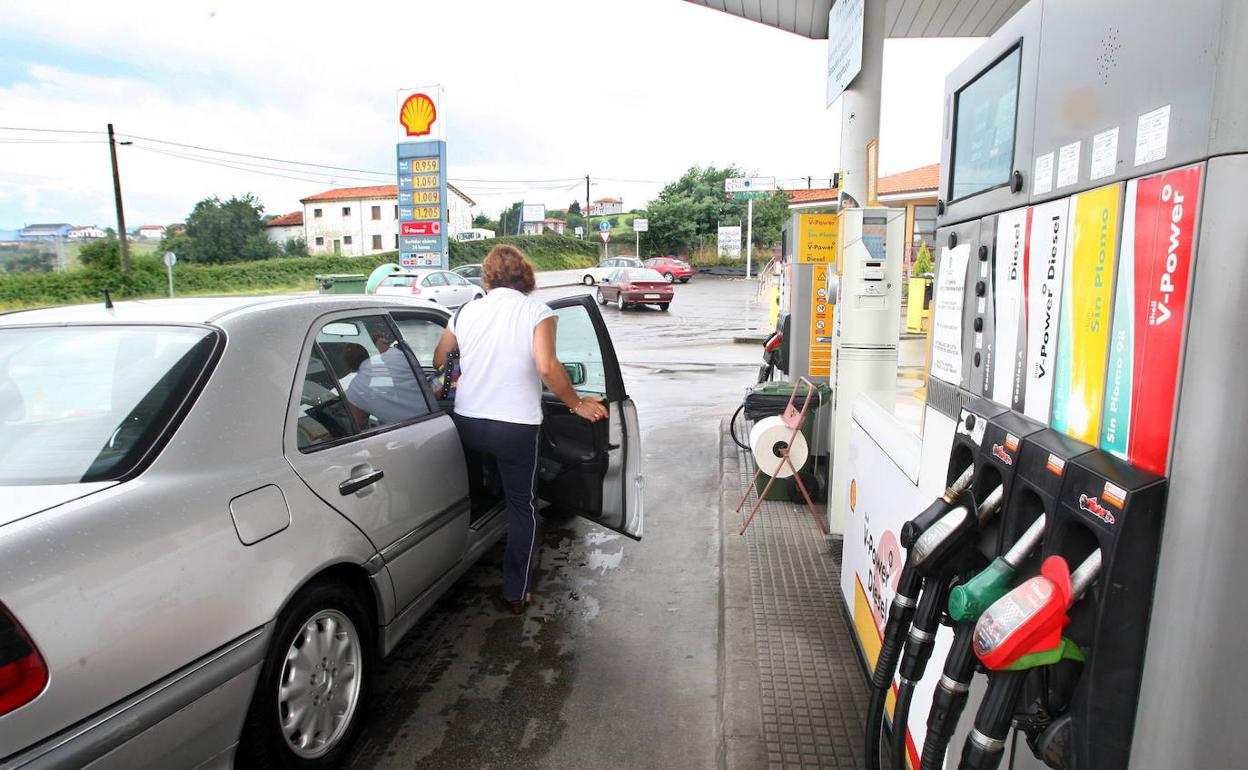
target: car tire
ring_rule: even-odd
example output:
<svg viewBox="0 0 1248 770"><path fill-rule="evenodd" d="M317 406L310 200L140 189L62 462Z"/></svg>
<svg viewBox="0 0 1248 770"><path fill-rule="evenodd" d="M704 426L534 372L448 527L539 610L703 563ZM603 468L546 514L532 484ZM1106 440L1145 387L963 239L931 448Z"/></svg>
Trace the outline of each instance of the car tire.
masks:
<svg viewBox="0 0 1248 770"><path fill-rule="evenodd" d="M582 283L586 286L592 286L596 283L592 275L586 274L583 278Z"/></svg>
<svg viewBox="0 0 1248 770"><path fill-rule="evenodd" d="M359 596L344 584L328 581L313 583L296 595L278 618L237 749L237 766L244 767L320 770L341 765L362 725L370 688L370 678L377 659L373 621ZM290 715L292 702L304 706L305 713L322 714L326 722L308 724L302 732L296 724L283 725L283 715ZM336 640L337 652L318 661L309 658L302 651L311 647L308 640L318 635ZM330 733L324 737L319 730L309 738L304 731L325 727ZM332 712L342 709L346 716L336 721ZM353 675L348 681L340 669L352 669ZM302 688L294 686L305 680L309 683Z"/></svg>
<svg viewBox="0 0 1248 770"><path fill-rule="evenodd" d="M659 303L657 306L660 311L668 311L671 303Z"/></svg>
<svg viewBox="0 0 1248 770"><path fill-rule="evenodd" d="M617 294L616 303L618 310L623 311L628 307L624 300L622 292Z"/></svg>
<svg viewBox="0 0 1248 770"><path fill-rule="evenodd" d="M665 280L669 283L672 283L674 280L674 275L670 272L665 272L664 275Z"/></svg>
<svg viewBox="0 0 1248 770"><path fill-rule="evenodd" d="M600 287L596 292L596 298L599 305L603 306L607 305L607 301Z"/></svg>
<svg viewBox="0 0 1248 770"><path fill-rule="evenodd" d="M688 283L691 277L692 276L685 276L680 279L681 284L682 283Z"/></svg>

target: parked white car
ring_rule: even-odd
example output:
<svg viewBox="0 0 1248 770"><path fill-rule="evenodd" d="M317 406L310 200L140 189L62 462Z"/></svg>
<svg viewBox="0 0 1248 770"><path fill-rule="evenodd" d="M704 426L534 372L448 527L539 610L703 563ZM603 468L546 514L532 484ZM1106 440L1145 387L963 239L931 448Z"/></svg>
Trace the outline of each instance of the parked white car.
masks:
<svg viewBox="0 0 1248 770"><path fill-rule="evenodd" d="M313 297L175 299L46 309L0 315L0 647L0 768L331 768L341 762L366 713L373 670L460 575L500 538L507 522L499 491L472 485L455 426L424 377L449 311L397 298L340 295ZM605 399L610 419L592 423L578 418L547 392L538 470L540 498L633 538L642 536L641 449L636 410L626 394L610 337L590 296L552 300L559 325L557 352L579 393Z"/></svg>
<svg viewBox="0 0 1248 770"><path fill-rule="evenodd" d="M485 294L484 289L472 283L464 277L451 271L435 269L418 269L405 271L388 276L379 283L374 293L381 296L396 296L411 297L428 301L453 309Z"/></svg>
<svg viewBox="0 0 1248 770"><path fill-rule="evenodd" d="M634 257L626 256L606 259L599 262L597 266L584 269L582 283L587 286L591 286L603 280L617 269L622 268L644 268L642 261Z"/></svg>

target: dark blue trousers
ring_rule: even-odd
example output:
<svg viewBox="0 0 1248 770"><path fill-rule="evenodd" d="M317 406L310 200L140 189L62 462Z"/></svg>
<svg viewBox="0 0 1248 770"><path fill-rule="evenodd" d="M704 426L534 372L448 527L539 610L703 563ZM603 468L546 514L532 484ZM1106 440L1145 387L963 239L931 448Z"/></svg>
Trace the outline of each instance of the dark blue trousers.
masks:
<svg viewBox="0 0 1248 770"><path fill-rule="evenodd" d="M490 456L495 460L506 501L508 522L504 562L504 599L517 602L531 592L532 576L536 568L540 533L537 509L537 478L539 426L467 417L454 413L453 417L466 450Z"/></svg>

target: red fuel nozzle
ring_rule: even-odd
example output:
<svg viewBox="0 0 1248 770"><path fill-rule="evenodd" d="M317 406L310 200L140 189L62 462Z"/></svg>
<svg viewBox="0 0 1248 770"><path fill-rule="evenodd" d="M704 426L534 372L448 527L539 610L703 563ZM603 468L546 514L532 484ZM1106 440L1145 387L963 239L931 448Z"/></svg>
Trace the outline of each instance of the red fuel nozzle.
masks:
<svg viewBox="0 0 1248 770"><path fill-rule="evenodd" d="M1024 582L992 605L980 618L976 625L973 645L975 653L987 668L997 670L1010 668L1023 657L1055 650L1062 646L1062 630L1069 622L1066 611L1094 579L1101 565L1099 548L1072 575L1065 560L1059 556L1048 557L1042 565L1041 574Z"/></svg>

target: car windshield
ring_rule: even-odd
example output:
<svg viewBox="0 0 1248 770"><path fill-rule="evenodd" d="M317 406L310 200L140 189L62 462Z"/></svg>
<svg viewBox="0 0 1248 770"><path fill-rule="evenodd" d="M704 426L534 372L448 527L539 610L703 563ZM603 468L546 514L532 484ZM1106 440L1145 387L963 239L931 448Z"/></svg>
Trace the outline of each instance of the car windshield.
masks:
<svg viewBox="0 0 1248 770"><path fill-rule="evenodd" d="M140 464L164 433L204 371L214 348L216 333L205 328L170 326L70 326L50 328L16 328L0 331L0 486L59 484L113 480L124 476Z"/></svg>
<svg viewBox="0 0 1248 770"><path fill-rule="evenodd" d="M656 270L650 269L631 269L627 271L627 280L637 282L667 282Z"/></svg>

